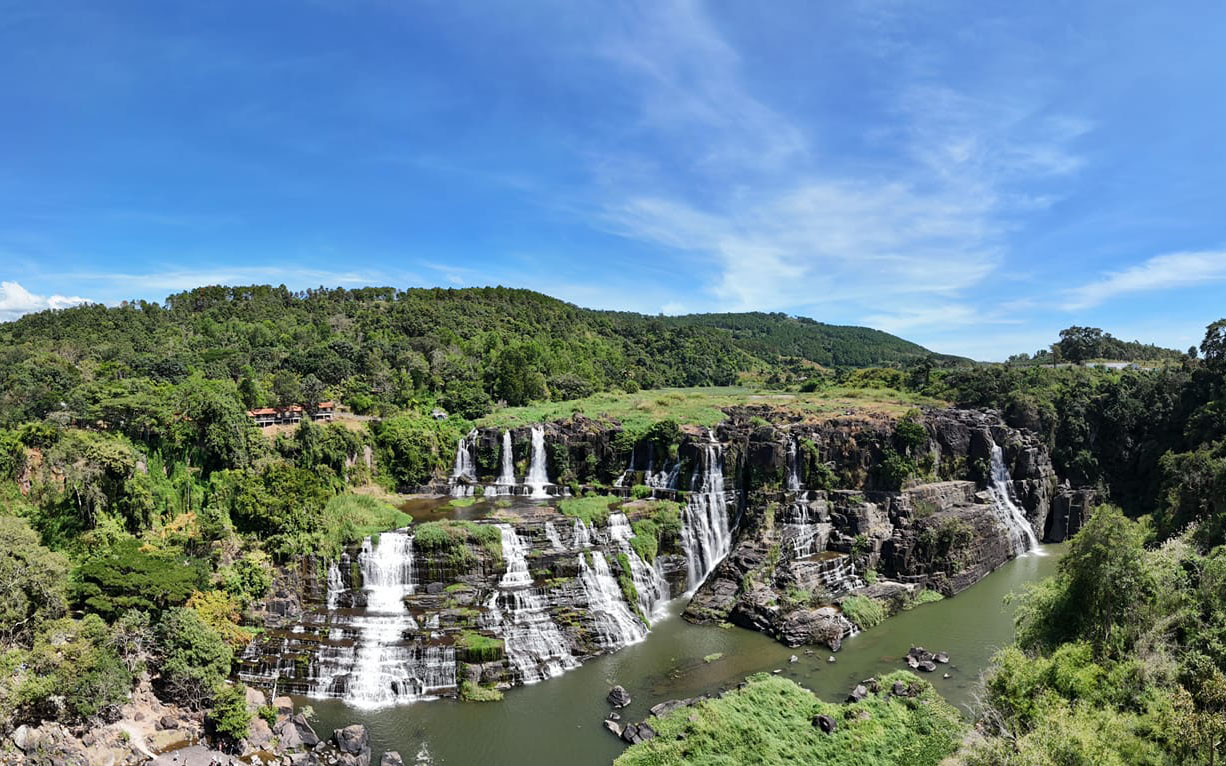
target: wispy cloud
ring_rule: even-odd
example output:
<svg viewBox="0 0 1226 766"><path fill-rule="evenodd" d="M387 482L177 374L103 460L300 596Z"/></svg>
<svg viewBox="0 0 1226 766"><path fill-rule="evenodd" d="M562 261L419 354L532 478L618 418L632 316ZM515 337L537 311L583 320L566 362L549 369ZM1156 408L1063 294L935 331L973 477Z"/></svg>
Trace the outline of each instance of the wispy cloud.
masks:
<svg viewBox="0 0 1226 766"><path fill-rule="evenodd" d="M1083 309L1099 305L1120 295L1191 287L1226 281L1226 250L1182 252L1159 255L1126 269L1108 273L1101 278L1069 290L1065 309Z"/></svg>
<svg viewBox="0 0 1226 766"><path fill-rule="evenodd" d="M1083 161L1070 146L1091 127L1074 116L1048 115L1037 98L978 98L918 75L895 85L881 126L867 131L866 140L892 146L892 159L866 168L819 157L808 131L820 131L822 124L794 119L757 97L737 52L695 2L656 2L628 18L621 33L600 49L627 77L642 112L640 144L669 146L673 163L656 168L632 142L615 157L600 155L598 170L603 195L594 218L596 224L626 238L707 257L710 269L695 274L707 307L725 309L816 309L838 303L862 315L898 295L923 304L912 313L871 313L899 329L929 323L927 316L971 326L981 318L978 311L944 312L964 292L984 282L1005 262L1005 242L1012 214L1049 205L1055 196L1018 191L1018 182L1059 178L1077 172Z"/></svg>
<svg viewBox="0 0 1226 766"><path fill-rule="evenodd" d="M70 297L56 294L47 296L34 294L15 281L2 281L0 285L0 321L9 321L25 314L50 309L60 309L90 302L90 299L74 296Z"/></svg>

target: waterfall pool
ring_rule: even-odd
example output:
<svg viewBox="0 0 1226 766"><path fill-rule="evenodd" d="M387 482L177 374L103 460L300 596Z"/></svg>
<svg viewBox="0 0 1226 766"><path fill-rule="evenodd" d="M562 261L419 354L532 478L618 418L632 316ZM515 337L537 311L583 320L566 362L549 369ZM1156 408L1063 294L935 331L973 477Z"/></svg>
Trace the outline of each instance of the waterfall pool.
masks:
<svg viewBox="0 0 1226 766"><path fill-rule="evenodd" d="M647 639L591 661L559 677L508 691L500 703L465 703L446 699L364 710L335 699L295 698L296 704L310 704L317 714L313 724L322 736L347 723L365 723L370 733L375 763L384 750L397 750L407 763L467 765L538 766L610 763L625 747L601 726L610 709L604 698L611 685L622 684L634 698L630 706L620 711L623 722L646 719L650 706L667 699L687 697L731 687L751 673L776 670L829 700L840 700L860 679L904 668L902 658L912 644L950 653L949 680L937 673L925 675L948 700L965 710L971 702L980 673L996 650L1013 640L1011 609L1003 603L1004 596L1054 572L1064 546L1043 546L1047 556L1028 555L1013 560L958 596L903 612L879 626L845 641L835 663L827 663L828 650L791 649L761 634L738 628L690 625L679 618L686 599L669 602L666 618L656 621ZM718 654L723 656L709 663L703 658ZM797 664L787 661L793 653L799 656Z"/></svg>

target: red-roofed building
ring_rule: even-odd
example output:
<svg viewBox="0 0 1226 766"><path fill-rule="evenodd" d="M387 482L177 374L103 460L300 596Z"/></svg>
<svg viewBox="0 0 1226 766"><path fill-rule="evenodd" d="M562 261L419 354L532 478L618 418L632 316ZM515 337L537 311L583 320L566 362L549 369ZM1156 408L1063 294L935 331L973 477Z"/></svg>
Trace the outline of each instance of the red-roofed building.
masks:
<svg viewBox="0 0 1226 766"><path fill-rule="evenodd" d="M274 425L296 424L300 422L306 414L305 408L299 405L290 405L292 406L263 408L248 411L248 415L252 418L256 425L262 428ZM331 400L319 403L314 411L310 413L310 418L315 421L331 421L335 413L335 405Z"/></svg>

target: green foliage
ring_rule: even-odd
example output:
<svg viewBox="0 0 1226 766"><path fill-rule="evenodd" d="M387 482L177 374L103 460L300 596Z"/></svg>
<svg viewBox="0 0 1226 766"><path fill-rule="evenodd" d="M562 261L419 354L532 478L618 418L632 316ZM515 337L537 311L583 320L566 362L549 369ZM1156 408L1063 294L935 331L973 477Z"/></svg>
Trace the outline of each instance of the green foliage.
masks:
<svg viewBox="0 0 1226 766"><path fill-rule="evenodd" d="M66 582L68 565L64 557L48 550L39 544L37 536L23 519L10 516L0 516L0 649L15 646L29 646L33 637L45 622L64 616L66 609Z"/></svg>
<svg viewBox="0 0 1226 766"><path fill-rule="evenodd" d="M642 484L632 486L631 495L633 499L642 499L650 497L653 492L652 488L646 485L640 485Z"/></svg>
<svg viewBox="0 0 1226 766"><path fill-rule="evenodd" d="M1084 638L1092 643L1100 656L1114 652L1127 645L1148 625L1148 610L1153 603L1156 585L1152 570L1146 563L1141 527L1112 506L1100 506L1070 543L1068 551L1059 564L1059 575L1029 588L1020 600L1015 616L1019 646L1034 650L1050 650L1064 642Z"/></svg>
<svg viewBox="0 0 1226 766"><path fill-rule="evenodd" d="M907 602L903 608L909 609L926 604L933 603L943 600L944 596L938 591L931 589L925 588L920 590L912 597Z"/></svg>
<svg viewBox="0 0 1226 766"><path fill-rule="evenodd" d="M826 703L788 679L762 674L751 676L745 686L652 721L657 737L629 748L615 761L616 766L660 766L695 763L728 766L750 763L772 765L840 763L852 766L884 766L891 764L934 766L957 748L963 727L956 710L943 701L927 683L907 673L893 673L881 679L882 690L888 690L896 679L918 688L916 699L895 697L885 692L848 706ZM827 714L837 721L837 729L828 735L811 723L816 714Z"/></svg>
<svg viewBox="0 0 1226 766"><path fill-rule="evenodd" d="M237 600L243 608L261 598L267 593L272 584L271 564L266 554L261 551L253 551L244 555L233 563L218 570L216 579L223 589Z"/></svg>
<svg viewBox="0 0 1226 766"><path fill-rule="evenodd" d="M220 635L204 621L196 611L186 608L174 608L164 615L158 628L158 648L160 656L160 689L171 699L183 705L196 708L211 701L214 691L230 673L233 652Z"/></svg>
<svg viewBox="0 0 1226 766"><path fill-rule="evenodd" d="M476 556L470 547L477 546L485 549L497 565L502 559L501 534L496 526L468 521L445 520L421 523L414 527L414 544L417 549L425 552L445 554L453 566L467 570L476 564Z"/></svg>
<svg viewBox="0 0 1226 766"><path fill-rule="evenodd" d="M212 695L213 703L207 719L212 730L222 737L232 742L239 742L248 736L252 717L247 707L245 688L242 684L233 685L225 683L218 683Z"/></svg>
<svg viewBox="0 0 1226 766"><path fill-rule="evenodd" d="M133 609L156 612L184 603L193 593L205 585L208 568L206 563L179 553L146 551L137 540L129 538L119 540L109 548L97 552L74 572L73 598L75 602L109 620L113 620L126 610Z"/></svg>
<svg viewBox="0 0 1226 766"><path fill-rule="evenodd" d="M454 643L462 661L474 663L480 663L496 661L502 659L504 655L505 647L503 639L496 638L472 631L463 631Z"/></svg>
<svg viewBox="0 0 1226 766"><path fill-rule="evenodd" d="M629 554L618 552L615 558L618 565L618 583L625 601L632 611L642 620L646 623L647 619L642 613L639 605L637 588L634 582Z"/></svg>
<svg viewBox="0 0 1226 766"><path fill-rule="evenodd" d="M276 726L278 715L278 709L270 705L263 705L258 708L257 715L261 718L271 727Z"/></svg>
<svg viewBox="0 0 1226 766"><path fill-rule="evenodd" d="M866 630L876 626L885 620L888 614L883 603L867 596L853 595L842 599L841 606L843 614L861 629Z"/></svg>
<svg viewBox="0 0 1226 766"><path fill-rule="evenodd" d="M494 702L503 700L503 692L495 688L480 685L468 679L464 679L460 685L459 695L461 700L475 702Z"/></svg>
<svg viewBox="0 0 1226 766"><path fill-rule="evenodd" d="M704 656L703 659L704 663L710 664L719 660L724 656L722 652L716 652Z"/></svg>
<svg viewBox="0 0 1226 766"><path fill-rule="evenodd" d="M128 698L135 677L112 647L110 631L97 615L88 615L80 620L66 618L47 623L36 638L30 651L12 650L0 656L0 666L10 671L7 681L0 685L0 720L8 716L29 720L51 719L75 724L96 716L114 720L118 709Z"/></svg>
<svg viewBox="0 0 1226 766"><path fill-rule="evenodd" d="M610 506L621 501L615 496L597 495L588 497L574 498L568 498L560 501L557 506L558 511L566 516L580 519L589 525L602 526L606 524L610 513Z"/></svg>
<svg viewBox="0 0 1226 766"><path fill-rule="evenodd" d="M882 460L876 467L878 481L882 488L891 491L899 491L907 479L917 473L917 468L911 459L887 447Z"/></svg>
<svg viewBox="0 0 1226 766"><path fill-rule="evenodd" d="M393 486L399 489L411 489L425 484L446 471L454 455L455 444L467 430L466 423L452 419L437 421L425 414L403 414L372 423L374 440L379 452L378 462Z"/></svg>

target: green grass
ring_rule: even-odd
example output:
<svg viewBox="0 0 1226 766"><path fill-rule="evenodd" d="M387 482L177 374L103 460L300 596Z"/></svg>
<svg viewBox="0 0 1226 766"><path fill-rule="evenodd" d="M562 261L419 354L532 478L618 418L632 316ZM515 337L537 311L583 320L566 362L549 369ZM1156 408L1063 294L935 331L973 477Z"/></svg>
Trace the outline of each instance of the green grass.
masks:
<svg viewBox="0 0 1226 766"><path fill-rule="evenodd" d="M482 686L469 680L463 680L460 687L460 698L465 701L482 702L490 702L501 701L503 698L503 693L498 689Z"/></svg>
<svg viewBox="0 0 1226 766"><path fill-rule="evenodd" d="M964 727L956 710L938 696L929 684L904 671L887 675L880 682L883 692L851 705L827 704L789 679L763 674L751 675L746 686L691 708L682 708L664 717L648 719L658 736L628 749L614 762L616 766L671 766L675 764L702 764L706 766L837 764L844 766L882 766L905 763L909 766L934 766L957 749ZM896 698L887 693L895 680L917 684L921 690L916 698ZM837 721L837 730L827 735L811 723L816 714L827 714ZM854 715L862 710L867 716Z"/></svg>
<svg viewBox="0 0 1226 766"><path fill-rule="evenodd" d="M935 602L943 600L944 596L938 591L930 589L923 589L917 592L904 606L903 609L910 609L916 606Z"/></svg>
<svg viewBox="0 0 1226 766"><path fill-rule="evenodd" d="M619 552L615 557L619 567L618 582L628 606L644 623L649 623L642 613L639 605L637 588L634 584L630 559L628 554Z"/></svg>
<svg viewBox="0 0 1226 766"><path fill-rule="evenodd" d="M452 564L465 569L471 567L477 560L469 546L478 546L484 548L495 560L495 564L500 564L502 557L501 534L496 526L468 521L445 520L441 521L425 522L414 527L414 546L419 550L429 553L440 553L448 556Z"/></svg>
<svg viewBox="0 0 1226 766"><path fill-rule="evenodd" d="M765 404L815 418L826 418L853 409L899 417L908 410L923 404L938 406L945 402L887 388L863 388L834 386L812 393L789 392L740 386L725 387L648 389L634 393L601 393L582 399L559 402L549 402L499 410L479 420L476 424L483 427L513 428L536 423L564 420L576 412L595 419L615 420L631 431L646 430L652 423L671 418L682 424L711 427L725 419L724 407L748 404Z"/></svg>
<svg viewBox="0 0 1226 766"><path fill-rule="evenodd" d="M721 652L718 652L706 655L703 658L704 663L710 664L719 660L725 655Z"/></svg>
<svg viewBox="0 0 1226 766"><path fill-rule="evenodd" d="M487 662L502 659L504 652L504 640L471 631L462 632L455 643L456 650L461 654L463 660L469 662Z"/></svg>
<svg viewBox="0 0 1226 766"><path fill-rule="evenodd" d="M460 508L472 506L477 502L478 498L474 497L461 497L457 498L454 498L449 501L449 506L456 508Z"/></svg>
<svg viewBox="0 0 1226 766"><path fill-rule="evenodd" d="M345 493L330 498L324 512L329 522L329 529L334 531L341 543L351 543L386 530L401 528L412 522L412 517L396 508L371 496Z"/></svg>
<svg viewBox="0 0 1226 766"><path fill-rule="evenodd" d="M882 603L870 597L859 595L853 595L842 600L841 607L844 615L864 631L883 622L887 616L886 608Z"/></svg>
<svg viewBox="0 0 1226 766"><path fill-rule="evenodd" d="M597 496L570 498L560 501L557 506L558 511L564 515L582 520L588 524L604 525L608 519L611 504L621 502L619 497L599 495Z"/></svg>

